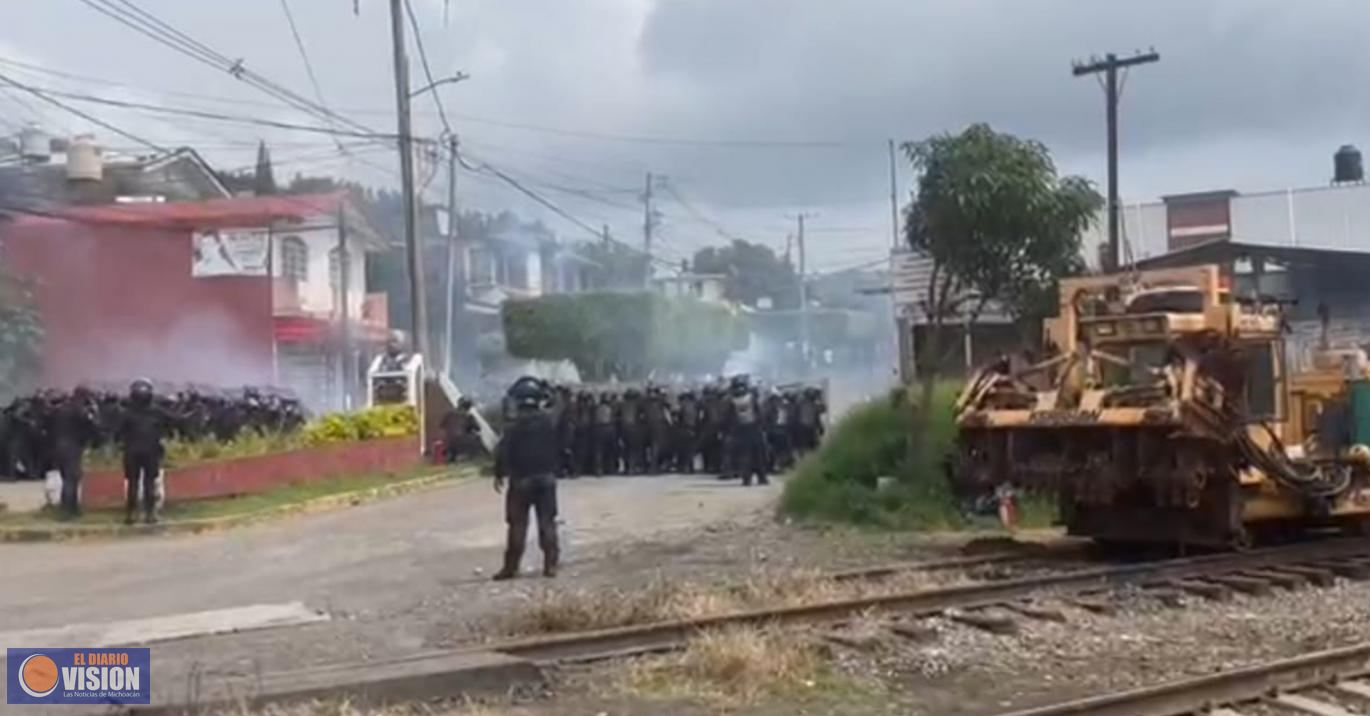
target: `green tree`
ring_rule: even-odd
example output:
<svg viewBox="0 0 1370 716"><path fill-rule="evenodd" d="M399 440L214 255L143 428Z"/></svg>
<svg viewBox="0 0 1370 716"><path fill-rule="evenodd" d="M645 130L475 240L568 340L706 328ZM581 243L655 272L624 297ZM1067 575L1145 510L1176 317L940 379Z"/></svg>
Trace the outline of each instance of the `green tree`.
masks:
<svg viewBox="0 0 1370 716"><path fill-rule="evenodd" d="M507 301L501 309L508 352L515 357L538 360L571 360L585 379L599 382L614 376L626 380L644 379L654 370L701 374L719 371L731 351L745 347L746 334L741 322L728 308L691 299L668 299L652 293L596 292L592 293L548 295L534 299Z"/></svg>
<svg viewBox="0 0 1370 716"><path fill-rule="evenodd" d="M28 388L40 366L43 329L33 296L27 283L0 270L0 401L6 401Z"/></svg>
<svg viewBox="0 0 1370 716"><path fill-rule="evenodd" d="M598 265L602 285L606 288L639 288L643 285L647 269L647 258L644 253L618 242L603 240L596 242L587 241L577 244L577 253Z"/></svg>
<svg viewBox="0 0 1370 716"><path fill-rule="evenodd" d="M731 245L722 247L707 247L697 251L693 258L692 267L696 273L725 275L725 295L731 300L750 306L756 306L760 299L769 297L775 309L792 309L798 307L798 275L787 259L780 259L769 247L735 239Z"/></svg>
<svg viewBox="0 0 1370 716"><path fill-rule="evenodd" d="M253 188L256 196L269 196L277 193L277 186L274 175L269 150L263 140L259 144L253 179Z"/></svg>
<svg viewBox="0 0 1370 716"><path fill-rule="evenodd" d="M919 353L923 381L921 406L930 406L937 368L945 359L947 322L965 315L972 326L989 301L997 302L1016 318L1027 319L1050 307L1058 278L1082 269L1081 238L1103 201L1088 180L1075 176L1060 177L1044 144L993 131L987 124L974 124L958 134L941 134L903 147L919 179L906 213L906 237L911 248L932 259L931 277L920 307L927 317L927 338Z"/></svg>

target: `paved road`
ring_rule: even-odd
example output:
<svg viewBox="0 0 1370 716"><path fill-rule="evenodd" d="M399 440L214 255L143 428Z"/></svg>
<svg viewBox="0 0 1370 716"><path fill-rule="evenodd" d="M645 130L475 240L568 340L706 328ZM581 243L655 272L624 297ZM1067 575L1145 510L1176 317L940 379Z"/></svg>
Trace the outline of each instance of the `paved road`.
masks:
<svg viewBox="0 0 1370 716"><path fill-rule="evenodd" d="M77 623L100 623L229 608L298 601L342 619L404 611L458 583L467 584L496 568L503 535L501 499L483 478L337 512L306 516L213 534L68 543L0 545L0 634ZM674 476L593 478L561 482L561 500L571 571L598 544L649 538L683 528L737 520L769 505L777 488L742 488L735 482L720 482L711 478ZM530 537L529 569L538 559L534 539Z"/></svg>

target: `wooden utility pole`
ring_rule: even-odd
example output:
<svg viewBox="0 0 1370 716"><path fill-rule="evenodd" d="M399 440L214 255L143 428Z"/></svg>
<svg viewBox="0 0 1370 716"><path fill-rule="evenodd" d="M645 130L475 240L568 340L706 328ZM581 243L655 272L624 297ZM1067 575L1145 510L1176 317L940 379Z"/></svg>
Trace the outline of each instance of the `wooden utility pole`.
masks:
<svg viewBox="0 0 1370 716"><path fill-rule="evenodd" d="M415 188L413 145L410 105L411 95L409 85L407 54L404 27L405 23L404 0L390 0L394 70L396 91L398 135L404 220L404 237L409 278L410 315L413 334L411 348L428 360L430 356L427 331L427 319L422 262L418 233L418 206Z"/></svg>
<svg viewBox="0 0 1370 716"><path fill-rule="evenodd" d="M457 310L456 279L459 274L465 284L464 257L458 257L457 245L458 239L457 176L457 169L459 142L457 136L453 135L448 138L449 165L448 175L447 279L446 306L443 356L444 360L443 371L450 378L452 377L455 315ZM462 266L462 271L458 270L459 262Z"/></svg>
<svg viewBox="0 0 1370 716"><path fill-rule="evenodd" d="M653 174L649 171L646 175L643 197L644 209L644 220L643 227L645 260L644 275L644 285L650 287L652 273L653 243L653 232L655 221L653 206Z"/></svg>
<svg viewBox="0 0 1370 716"><path fill-rule="evenodd" d="M896 163L895 143L893 139L888 139L890 201L892 225L892 248L896 250L902 245L899 228Z"/></svg>
<svg viewBox="0 0 1370 716"><path fill-rule="evenodd" d="M336 248L338 271L338 310L340 326L339 336L341 345L339 367L342 403L341 408L346 411L351 411L353 400L353 387L357 372L352 369L352 342L350 310L350 258L348 249L344 206L340 203L336 213L337 231L337 243Z"/></svg>
<svg viewBox="0 0 1370 716"><path fill-rule="evenodd" d="M1108 169L1108 222L1109 240L1104 270L1109 271L1116 270L1119 264L1120 250L1120 208L1118 186L1118 108L1120 93L1117 70L1136 65L1157 62L1161 58L1154 50L1146 53L1138 53L1131 57L1121 59L1111 52L1101 60L1096 58L1085 64L1077 63L1073 65L1073 75L1078 76L1101 73L1105 75Z"/></svg>

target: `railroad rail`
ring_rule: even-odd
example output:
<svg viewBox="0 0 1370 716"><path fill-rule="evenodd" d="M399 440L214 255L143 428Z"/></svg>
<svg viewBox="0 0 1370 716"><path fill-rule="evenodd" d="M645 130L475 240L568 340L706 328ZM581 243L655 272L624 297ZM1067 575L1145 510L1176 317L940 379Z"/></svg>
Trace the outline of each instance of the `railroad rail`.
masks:
<svg viewBox="0 0 1370 716"><path fill-rule="evenodd" d="M1338 576L1360 579L1370 578L1370 541L1358 538L1333 540L1241 552L1172 559L1136 564L1079 569L1055 573L830 601L805 605L747 611L716 616L534 637L485 644L471 648L498 652L544 664L585 662L680 649L699 631L736 626L838 622L871 610L925 618L1002 606L1028 616L1036 611L1032 601L1039 596L1056 595L1075 599L1079 605L1103 612L1108 606L1091 598L1126 586L1220 598L1235 591L1257 594L1305 583L1328 585Z"/></svg>
<svg viewBox="0 0 1370 716"><path fill-rule="evenodd" d="M1175 716L1206 712L1215 716L1239 716L1272 705L1283 713L1300 713L1315 716L1355 716L1370 712L1370 642L1349 647L1311 653L1291 658L1184 680L1006 713L999 716Z"/></svg>

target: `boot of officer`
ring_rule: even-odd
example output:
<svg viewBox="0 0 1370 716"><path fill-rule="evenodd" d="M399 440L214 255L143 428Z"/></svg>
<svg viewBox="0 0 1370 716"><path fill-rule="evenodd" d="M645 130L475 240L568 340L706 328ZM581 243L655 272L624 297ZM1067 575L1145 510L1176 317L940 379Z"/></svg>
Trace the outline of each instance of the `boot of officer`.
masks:
<svg viewBox="0 0 1370 716"><path fill-rule="evenodd" d="M510 388L509 396L514 406L514 418L497 446L495 488L497 492L503 490L507 478L508 488L505 494L505 509L508 532L502 569L493 576L494 580L506 580L517 576L525 548L530 510L536 515L540 548L544 559L543 576L555 577L559 562L559 546L556 530L557 502L557 472L561 465L557 441L557 426L548 412L550 396L542 385L520 381Z"/></svg>

